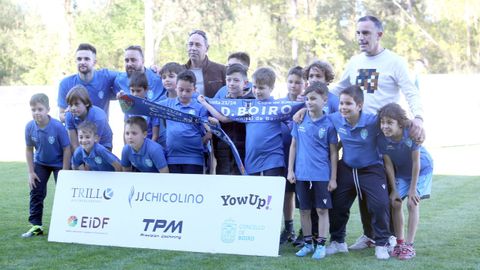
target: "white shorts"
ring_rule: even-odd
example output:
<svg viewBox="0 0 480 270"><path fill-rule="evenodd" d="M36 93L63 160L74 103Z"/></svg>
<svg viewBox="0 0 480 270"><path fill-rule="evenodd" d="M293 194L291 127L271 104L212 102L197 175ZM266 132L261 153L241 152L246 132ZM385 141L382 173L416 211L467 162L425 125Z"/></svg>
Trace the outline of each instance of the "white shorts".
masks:
<svg viewBox="0 0 480 270"><path fill-rule="evenodd" d="M420 198L421 199L425 199L430 198L432 183L432 179L433 173L427 173L429 174L422 175L418 177L417 187L416 188L417 194ZM396 185L397 191L399 194L400 198L404 199L408 196L408 192L411 184L411 180L406 180L402 178L396 178Z"/></svg>

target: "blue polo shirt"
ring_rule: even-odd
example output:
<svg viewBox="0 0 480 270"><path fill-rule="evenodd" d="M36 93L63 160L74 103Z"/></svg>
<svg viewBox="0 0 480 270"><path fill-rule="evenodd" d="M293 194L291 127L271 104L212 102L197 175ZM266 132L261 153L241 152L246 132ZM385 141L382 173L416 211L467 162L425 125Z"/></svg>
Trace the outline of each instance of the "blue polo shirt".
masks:
<svg viewBox="0 0 480 270"><path fill-rule="evenodd" d="M97 143L96 142L88 155L85 150L80 146L76 149L72 158L72 162L75 167L78 167L83 164L87 165L91 171L116 171L112 164L116 162L120 163L120 160L112 153L103 146Z"/></svg>
<svg viewBox="0 0 480 270"><path fill-rule="evenodd" d="M202 138L205 133L203 125L199 124L191 124L178 122L170 120L166 120L166 134L167 156L168 164L190 164L203 166L204 162L203 150L204 150ZM198 116L206 120L208 115L207 110L199 103L193 99L188 105L181 104L177 97L160 101L158 104L172 108L182 112Z"/></svg>
<svg viewBox="0 0 480 270"><path fill-rule="evenodd" d="M86 116L83 120L69 112L65 113L65 122L67 130L76 130L79 124L84 121L88 121L96 124L97 130L97 134L100 139L99 143L108 148L112 148L112 135L113 137L112 131L108 123L108 119L106 114L103 110L96 106L92 106L88 111Z"/></svg>
<svg viewBox="0 0 480 270"><path fill-rule="evenodd" d="M406 127L403 131L403 138L398 142L384 136L381 132L378 137L378 147L381 154L384 154L389 156L394 164L396 177L411 181L412 173L412 152L417 150L420 151L420 176L432 173L433 171L433 161L430 155L424 147L413 142L409 136L409 131Z"/></svg>
<svg viewBox="0 0 480 270"><path fill-rule="evenodd" d="M94 70L92 81L88 82L81 80L79 75L77 74L72 75L65 78L60 82L57 102L59 107L65 109L69 106L66 101L66 97L70 89L77 85L81 85L85 87L88 91L89 96L92 102L92 104L102 109L108 114L109 103L110 99L114 98L113 87L114 81L117 75L117 72L106 69Z"/></svg>
<svg viewBox="0 0 480 270"><path fill-rule="evenodd" d="M330 149L330 144L338 144L337 134L333 125L326 115L315 121L312 120L307 112L303 121L301 124L293 123L293 126L291 134L295 138L297 145L295 164L295 174L298 181L329 181L331 172Z"/></svg>
<svg viewBox="0 0 480 270"><path fill-rule="evenodd" d="M378 116L362 112L361 113L357 124L353 128L338 112L331 114L328 117L334 125L338 135L343 144L343 161L349 166L353 168L361 168L376 164L383 164L379 153L377 149L377 137L380 132L377 122L377 117Z"/></svg>
<svg viewBox="0 0 480 270"><path fill-rule="evenodd" d="M339 97L338 97L334 94L330 92L328 92L328 96L327 105L326 103L323 109L323 110L326 114L330 114L334 113L338 111L339 103Z"/></svg>
<svg viewBox="0 0 480 270"><path fill-rule="evenodd" d="M246 123L246 145L245 168L247 173L250 174L261 172L270 169L280 167L285 167L284 158L281 122L260 122L256 123ZM274 101L273 97L271 97L266 101Z"/></svg>
<svg viewBox="0 0 480 270"><path fill-rule="evenodd" d="M149 88L147 94L147 98L149 101L156 102L166 98L166 89L164 89L162 82L161 77L156 74L152 70L145 68L145 74L147 78L148 82L148 86ZM126 94L130 94L130 88L129 86L130 80L126 72L120 72L116 77L114 81L113 91L115 95L122 89Z"/></svg>
<svg viewBox="0 0 480 270"><path fill-rule="evenodd" d="M124 146L122 152L121 165L124 167L128 167L133 166L141 172L159 172L163 168L167 167L167 163L164 155L164 151L161 145L158 144L147 138L146 138L141 148L137 152L128 144Z"/></svg>
<svg viewBox="0 0 480 270"><path fill-rule="evenodd" d="M228 87L225 85L221 87L214 96L213 98L218 99L225 99L228 93ZM250 82L248 82L246 86L246 87L242 90L247 91L252 88L252 83Z"/></svg>
<svg viewBox="0 0 480 270"><path fill-rule="evenodd" d="M61 122L49 116L50 121L44 128L40 128L34 120L30 121L26 126L25 131L25 137L26 145L34 148L34 162L41 165L59 168L63 168L63 150L65 147L69 147L70 143L68 134Z"/></svg>

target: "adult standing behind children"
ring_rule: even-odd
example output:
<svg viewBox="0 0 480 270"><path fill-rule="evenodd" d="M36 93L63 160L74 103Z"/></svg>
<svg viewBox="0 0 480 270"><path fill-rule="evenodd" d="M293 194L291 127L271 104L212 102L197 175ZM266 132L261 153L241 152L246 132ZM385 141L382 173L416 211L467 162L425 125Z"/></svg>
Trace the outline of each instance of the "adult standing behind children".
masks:
<svg viewBox="0 0 480 270"><path fill-rule="evenodd" d="M200 94L212 98L220 88L226 84L225 77L226 79L226 67L218 63L209 60L207 54L209 47L207 35L203 30L195 30L190 33L187 43L187 51L189 59L185 65L186 69L190 70L195 74L196 80L196 91Z"/></svg>
<svg viewBox="0 0 480 270"><path fill-rule="evenodd" d="M65 112L68 106L66 99L68 93L70 89L77 85L83 85L87 90L92 104L104 110L108 116L109 102L114 96L112 89L114 81L117 75L117 72L106 69L95 70L96 58L96 51L95 47L87 43L81 43L77 48L75 57L77 66L78 73L66 77L60 82L57 102L59 109L59 118L63 123L65 120Z"/></svg>
<svg viewBox="0 0 480 270"><path fill-rule="evenodd" d="M125 72L119 73L115 79L113 89L115 94L122 90L127 94L131 93L130 92L130 87L129 85L132 74L136 72L144 73L148 81L148 86L149 86L146 97L150 101L157 102L161 100L166 98L166 91L163 86L161 78L153 71L144 67L144 58L143 51L141 46L132 45L125 49L124 59L125 67Z"/></svg>

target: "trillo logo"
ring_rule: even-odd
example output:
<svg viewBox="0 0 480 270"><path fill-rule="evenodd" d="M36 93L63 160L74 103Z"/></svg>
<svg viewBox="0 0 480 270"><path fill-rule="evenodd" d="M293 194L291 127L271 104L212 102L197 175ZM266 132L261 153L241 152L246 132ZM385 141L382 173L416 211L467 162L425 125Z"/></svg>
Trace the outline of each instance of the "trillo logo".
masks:
<svg viewBox="0 0 480 270"><path fill-rule="evenodd" d="M114 194L114 190L111 188L101 189L101 188L79 187L73 187L72 189L71 187L72 193L72 199L74 200L85 201L94 201L109 200L113 198Z"/></svg>
<svg viewBox="0 0 480 270"><path fill-rule="evenodd" d="M256 208L257 209L261 209L263 208L269 211L272 198L271 194L263 198L259 195L251 194L243 196L222 195L221 197L222 201L222 206L234 206L239 205L252 206Z"/></svg>

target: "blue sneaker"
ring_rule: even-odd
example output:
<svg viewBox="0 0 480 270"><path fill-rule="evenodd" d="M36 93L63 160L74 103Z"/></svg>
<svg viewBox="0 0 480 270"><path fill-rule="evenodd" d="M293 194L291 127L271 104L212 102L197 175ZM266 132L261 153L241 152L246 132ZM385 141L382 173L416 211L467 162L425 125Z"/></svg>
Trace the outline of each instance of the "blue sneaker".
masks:
<svg viewBox="0 0 480 270"><path fill-rule="evenodd" d="M317 259L318 260L324 258L326 255L326 250L325 246L319 245L318 244L315 250L315 251L312 256L313 259Z"/></svg>
<svg viewBox="0 0 480 270"><path fill-rule="evenodd" d="M314 250L313 244L304 243L306 244L297 252L296 251L296 256L300 257L304 257L311 252L315 251Z"/></svg>

